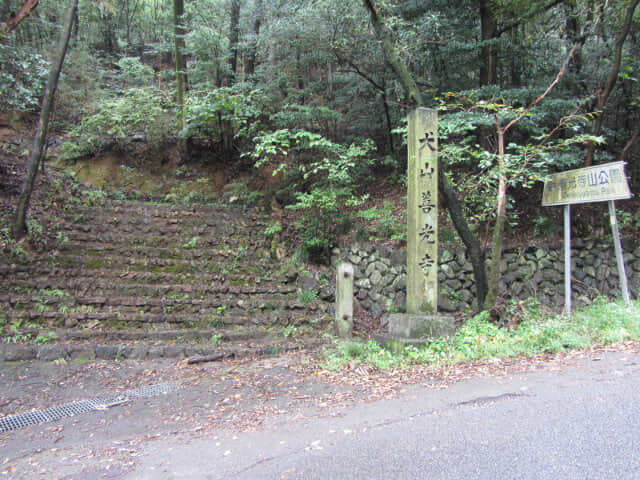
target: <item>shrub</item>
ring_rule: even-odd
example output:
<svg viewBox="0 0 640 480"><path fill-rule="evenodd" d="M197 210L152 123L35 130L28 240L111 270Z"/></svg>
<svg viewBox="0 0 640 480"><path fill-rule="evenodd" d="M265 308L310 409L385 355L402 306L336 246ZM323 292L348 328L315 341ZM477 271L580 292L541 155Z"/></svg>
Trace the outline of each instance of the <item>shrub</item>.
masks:
<svg viewBox="0 0 640 480"><path fill-rule="evenodd" d="M70 133L71 140L67 140L62 147L62 158L68 160L98 153L108 147L122 148L127 144L135 140L137 136L142 136L149 143L158 142L170 136L175 127L172 108L158 90L150 88L132 88L124 92L122 96L107 99L102 101L96 110L83 118L79 125L72 129Z"/></svg>
<svg viewBox="0 0 640 480"><path fill-rule="evenodd" d="M42 56L27 47L14 47L0 43L0 111L29 111L38 108L40 104L40 99L45 87L48 75L49 65Z"/></svg>

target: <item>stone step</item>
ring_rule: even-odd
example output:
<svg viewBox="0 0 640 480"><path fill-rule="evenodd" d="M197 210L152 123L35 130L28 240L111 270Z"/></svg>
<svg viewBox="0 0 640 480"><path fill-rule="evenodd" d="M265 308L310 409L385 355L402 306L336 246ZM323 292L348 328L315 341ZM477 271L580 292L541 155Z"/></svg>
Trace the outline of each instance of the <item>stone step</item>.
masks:
<svg viewBox="0 0 640 480"><path fill-rule="evenodd" d="M278 281L250 282L242 283L227 279L223 281L216 281L210 276L207 281L200 276L189 279L169 278L166 274L164 281L143 283L147 280L151 280L148 275L133 276L125 279L115 274L111 276L80 276L73 278L63 278L58 275L45 275L34 277L16 278L4 285L2 291L19 293L28 292L37 292L43 290L63 290L71 295L116 296L174 297L202 298L212 295L231 293L235 295L245 295L263 292L292 293L297 291L295 284L279 284Z"/></svg>
<svg viewBox="0 0 640 480"><path fill-rule="evenodd" d="M41 312L59 312L71 315L78 313L95 312L117 313L124 316L132 316L142 312L147 313L170 315L183 314L193 315L230 314L241 314L248 311L262 312L280 310L299 309L305 307L297 299L287 295L278 294L240 295L223 294L217 297L208 297L204 299L176 298L119 297L115 296L93 296L85 297L66 294L66 292L61 292L55 296L35 295L31 296L23 295L0 295L0 302L4 308L9 308L15 311L24 310L31 310Z"/></svg>
<svg viewBox="0 0 640 480"><path fill-rule="evenodd" d="M233 246L217 244L209 246L204 242L200 242L198 249L191 246L164 246L120 243L112 242L74 242L63 244L55 257L72 257L77 256L88 257L103 256L107 255L123 257L151 257L161 259L190 259L206 261L218 261L223 262L227 260L244 261L251 260L255 257L270 259L268 247L264 242L248 245L242 245L237 243Z"/></svg>
<svg viewBox="0 0 640 480"><path fill-rule="evenodd" d="M190 239L194 237L224 241L234 237L238 238L257 239L263 238L267 226L241 226L231 223L221 226L209 225L202 223L191 226L175 224L128 224L122 225L118 223L117 219L105 219L95 221L103 223L79 224L58 224L55 229L64 231L69 240L81 241L101 238L107 241L134 241L142 237L150 237L156 241L166 239L176 242L180 239Z"/></svg>
<svg viewBox="0 0 640 480"><path fill-rule="evenodd" d="M175 226L185 226L208 227L222 230L226 228L245 229L257 229L266 227L271 219L266 215L251 213L246 213L238 209L223 209L209 210L201 213L185 210L172 209L168 210L158 210L154 204L144 209L137 208L135 205L123 204L117 207L78 207L61 218L69 226L82 225L89 226L91 230L98 231L102 228L107 227L114 229L121 227L136 226L144 229L150 226L162 226L166 228L171 228ZM86 230L84 227L79 230Z"/></svg>
<svg viewBox="0 0 640 480"><path fill-rule="evenodd" d="M326 317L321 305L311 305L307 307L301 304L293 304L286 310L274 310L264 313L233 309L220 313L216 311L206 314L197 313L191 314L150 313L133 309L123 310L115 309L111 311L91 311L77 312L53 310L46 311L6 308L3 313L9 324L16 322L26 322L27 327L32 324L45 325L52 327L75 326L80 324L93 325L105 324L111 327L127 329L132 328L140 328L152 325L181 325L186 328L200 328L204 326L237 325L297 325L308 324L320 321ZM4 335L10 335L11 330L6 330Z"/></svg>
<svg viewBox="0 0 640 480"><path fill-rule="evenodd" d="M273 270L273 266L259 260L263 258L241 260L234 258L230 258L223 262L211 261L204 259L169 259L153 257L142 257L106 254L90 256L67 254L55 256L50 262L5 266L0 273L6 277L14 276L18 277L22 274L34 275L55 272L72 277L82 271L94 271L96 276L103 272L143 272L163 274L193 274L241 277L256 280L266 276Z"/></svg>
<svg viewBox="0 0 640 480"><path fill-rule="evenodd" d="M214 337L216 341L202 342L197 343L193 342L186 343L182 341L122 339L114 336L108 336L102 340L98 338L87 341L77 342L65 340L44 344L0 344L0 361L13 362L37 360L41 361L74 360L98 360L172 358L179 359L188 358L193 359L213 355L219 355L223 358L242 358L263 355L273 355L289 351L318 348L328 341L321 338L284 338L271 335L262 335L257 331L257 337L240 338L228 337L223 333L221 337Z"/></svg>

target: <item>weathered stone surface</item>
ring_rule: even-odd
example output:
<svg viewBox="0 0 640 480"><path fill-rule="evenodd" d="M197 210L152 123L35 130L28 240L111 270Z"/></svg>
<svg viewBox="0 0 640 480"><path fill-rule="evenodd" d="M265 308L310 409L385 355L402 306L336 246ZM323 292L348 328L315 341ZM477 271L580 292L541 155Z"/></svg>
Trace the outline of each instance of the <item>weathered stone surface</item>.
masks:
<svg viewBox="0 0 640 480"><path fill-rule="evenodd" d="M389 332L391 336L401 338L438 338L445 336L452 335L455 331L455 323L453 317L441 315L396 314L389 315Z"/></svg>
<svg viewBox="0 0 640 480"><path fill-rule="evenodd" d="M510 263L505 262L503 276L505 295L521 298L536 295L543 302L553 302L555 297L563 293L564 273L564 260L562 248L553 249L532 246L505 252L505 257ZM597 290L604 294L615 294L618 287L615 259L610 253L611 246L604 246L590 251L578 248L573 258L572 277L578 281L573 284L574 293L582 291L593 296ZM363 271L355 290L356 297L369 300L372 306L376 304L386 311L399 310L398 293L406 289L406 277L404 265L398 265L383 272L381 281L377 284L372 281L378 278L376 273L381 263L379 256L373 255L373 260L364 257L360 267ZM471 264L466 260L464 249L457 248L455 258L451 261L445 253L448 263L441 262L438 275L441 286L440 290L453 293L447 298L457 311L471 306L474 301L475 291ZM634 282L640 282L640 260L627 260L627 272L631 289L637 289ZM393 257L395 252L405 252L401 249L389 252L385 249L384 254ZM363 274L370 265L369 276ZM391 304L385 303L387 298L393 298ZM540 292L546 288L549 293L544 295ZM512 287L513 282L519 282L520 286ZM455 251L450 248L446 248L441 251ZM371 290L380 296L370 295Z"/></svg>
<svg viewBox="0 0 640 480"><path fill-rule="evenodd" d="M146 345L142 344L135 344L131 345L122 345L118 350L117 357L124 359L145 359L148 353L148 349Z"/></svg>
<svg viewBox="0 0 640 480"><path fill-rule="evenodd" d="M68 355L71 360L77 360L81 359L86 360L92 360L96 358L95 350L92 345L71 345L68 350Z"/></svg>
<svg viewBox="0 0 640 480"><path fill-rule="evenodd" d="M383 278L382 274L378 270L374 270L371 274L370 279L372 286L376 287L381 285Z"/></svg>
<svg viewBox="0 0 640 480"><path fill-rule="evenodd" d="M353 329L354 289L354 271L353 266L347 263L343 263L338 268L336 279L335 333L340 338L346 338L350 337Z"/></svg>
<svg viewBox="0 0 640 480"><path fill-rule="evenodd" d="M68 354L67 350L64 345L51 345L41 345L38 350L37 359L43 361L52 361L60 359L68 359Z"/></svg>
<svg viewBox="0 0 640 480"><path fill-rule="evenodd" d="M447 249L443 249L440 253L440 258L439 260L441 264L445 264L448 263L454 259L453 253L449 250Z"/></svg>
<svg viewBox="0 0 640 480"><path fill-rule="evenodd" d="M0 358L7 362L14 362L27 361L35 359L37 355L37 351L35 347L30 345L20 345L9 344L5 345L0 345Z"/></svg>
<svg viewBox="0 0 640 480"><path fill-rule="evenodd" d="M115 345L97 345L95 348L95 354L97 359L110 360L115 359L118 353L119 347Z"/></svg>

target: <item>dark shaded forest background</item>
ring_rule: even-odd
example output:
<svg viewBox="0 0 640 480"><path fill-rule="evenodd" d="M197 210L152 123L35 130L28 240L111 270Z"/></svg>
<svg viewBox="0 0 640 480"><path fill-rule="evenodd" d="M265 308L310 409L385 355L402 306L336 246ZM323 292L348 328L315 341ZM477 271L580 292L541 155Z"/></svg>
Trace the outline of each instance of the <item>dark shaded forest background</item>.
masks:
<svg viewBox="0 0 640 480"><path fill-rule="evenodd" d="M342 235L357 235L356 223L365 221L381 239L403 242L402 200L406 163L406 113L414 105L383 43L388 40L394 55L406 67L426 105L440 111L440 162L475 236L489 240L495 217L499 181L505 181L507 192L507 235L521 242L560 233L559 210L540 208L541 180L549 173L619 160L626 160L632 191L639 189L640 69L638 0L551 0L543 1L497 0L442 1L396 0L373 2L334 0L80 0L52 114L50 151L67 164L91 162L107 152L118 152L125 168L132 161L170 164L178 176L201 167L227 171L223 184L245 199L262 197L265 205L296 213L295 236L304 257L321 262ZM1 123L28 125L39 111L50 61L61 27L66 1L5 0L0 7L0 117ZM576 234L587 236L604 230L608 221L600 211L585 210ZM523 113L559 77L557 85L504 135L504 163L499 160L498 130ZM621 205L621 227L634 233L640 226L640 212L631 201ZM383 38L373 27L367 4L376 10L388 36ZM13 25L22 7L32 4L28 16ZM443 241L456 236L454 227L443 229Z"/></svg>

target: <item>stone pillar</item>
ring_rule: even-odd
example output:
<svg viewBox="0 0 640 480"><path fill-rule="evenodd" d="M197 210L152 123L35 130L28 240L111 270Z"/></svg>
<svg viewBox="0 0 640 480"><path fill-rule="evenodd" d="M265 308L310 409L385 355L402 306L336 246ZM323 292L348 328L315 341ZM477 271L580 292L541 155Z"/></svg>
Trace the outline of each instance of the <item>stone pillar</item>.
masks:
<svg viewBox="0 0 640 480"><path fill-rule="evenodd" d="M379 335L375 338L389 348L394 349L402 345L423 343L432 339L454 334L455 330L454 317L437 315L438 283L438 177L437 164L438 142L437 111L420 107L408 116L408 172L407 176L408 198L407 212L408 226L407 251L407 314L389 314L388 321L389 335Z"/></svg>
<svg viewBox="0 0 640 480"><path fill-rule="evenodd" d="M435 314L437 310L438 286L438 175L437 166L438 138L437 111L432 109L419 108L410 113L408 120L408 169L407 184L408 192L407 217L408 225L407 248L407 314Z"/></svg>
<svg viewBox="0 0 640 480"><path fill-rule="evenodd" d="M352 265L348 263L341 263L338 268L336 282L336 304L335 333L340 338L350 338L353 328L353 309L354 275L354 269Z"/></svg>

